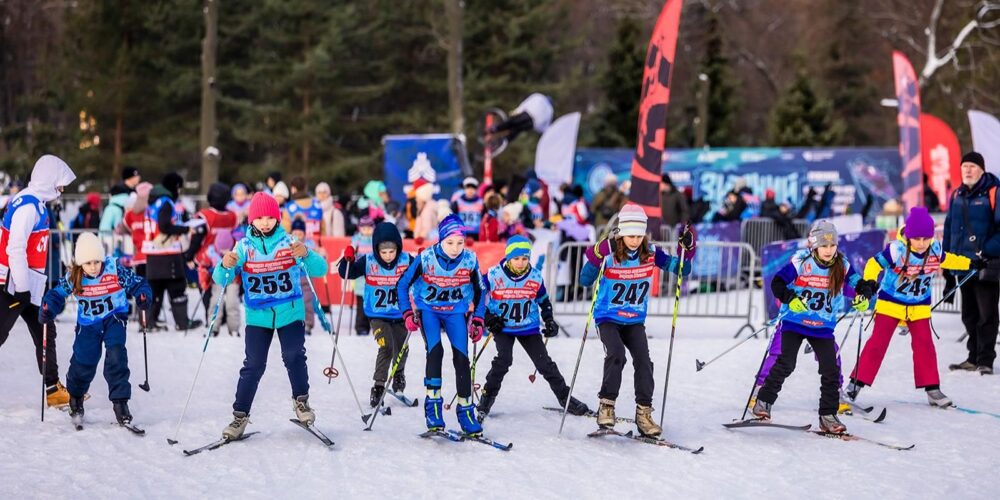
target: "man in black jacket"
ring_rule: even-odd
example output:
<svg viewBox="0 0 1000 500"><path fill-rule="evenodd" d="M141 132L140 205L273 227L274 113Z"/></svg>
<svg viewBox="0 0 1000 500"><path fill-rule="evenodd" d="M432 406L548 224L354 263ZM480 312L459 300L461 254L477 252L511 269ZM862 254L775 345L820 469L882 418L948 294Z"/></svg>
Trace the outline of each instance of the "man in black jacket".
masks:
<svg viewBox="0 0 1000 500"><path fill-rule="evenodd" d="M176 173L168 173L163 178L161 184L155 186L151 192L146 216L149 222L142 251L147 255L147 279L152 289L154 301L149 321L153 323L157 321L162 307L162 298L165 290L170 297L172 313L177 329L184 330L196 328L203 323L199 320L189 320L188 313L187 282L185 274L187 263L192 261L193 255L187 256L182 246L181 238L189 233L190 229L184 222L188 217L178 200L184 179Z"/></svg>
<svg viewBox="0 0 1000 500"><path fill-rule="evenodd" d="M961 165L962 183L953 193L945 221L943 243L944 251L959 254L977 261L984 259L993 260L1000 258L1000 210L997 195L1000 179L986 171L983 156L973 151L963 156ZM967 346L969 353L966 361L948 366L953 370L978 371L982 374L992 374L996 354L995 345L1000 324L1000 269L994 269L991 264L982 271L970 271L978 274L961 285L961 315L968 337ZM946 294L956 286L956 276L946 273Z"/></svg>

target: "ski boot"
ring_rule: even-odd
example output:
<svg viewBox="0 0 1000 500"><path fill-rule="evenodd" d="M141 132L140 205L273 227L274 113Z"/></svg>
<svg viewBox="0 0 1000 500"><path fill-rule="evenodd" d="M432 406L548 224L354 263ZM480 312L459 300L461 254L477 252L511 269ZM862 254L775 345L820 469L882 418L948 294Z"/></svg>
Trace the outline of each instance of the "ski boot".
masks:
<svg viewBox="0 0 1000 500"><path fill-rule="evenodd" d="M445 427L442 411L443 405L443 399L439 390L428 390L424 400L425 406L425 419L428 430L443 430Z"/></svg>
<svg viewBox="0 0 1000 500"><path fill-rule="evenodd" d="M113 409L117 421L119 425L125 425L130 424L133 418L128 407L128 400L118 400L113 402Z"/></svg>
<svg viewBox="0 0 1000 500"><path fill-rule="evenodd" d="M755 385L752 391L751 397L748 403L747 408L752 411L756 403L757 395L759 391L762 386L760 385Z"/></svg>
<svg viewBox="0 0 1000 500"><path fill-rule="evenodd" d="M752 410L752 414L758 419L763 420L770 420L771 416L772 403L768 403L760 399L757 399L754 406Z"/></svg>
<svg viewBox="0 0 1000 500"><path fill-rule="evenodd" d="M488 393L484 388L480 394L479 404L477 408L477 420L480 422L484 421L488 415L495 401L496 395Z"/></svg>
<svg viewBox="0 0 1000 500"><path fill-rule="evenodd" d="M977 366L976 371L981 375L993 375L993 368L990 366Z"/></svg>
<svg viewBox="0 0 1000 500"><path fill-rule="evenodd" d="M406 380L405 376L401 371L397 371L397 373L393 376L392 385L392 391L397 394L402 394L405 390L406 384Z"/></svg>
<svg viewBox="0 0 1000 500"><path fill-rule="evenodd" d="M61 382L58 381L54 384L46 387L46 402L48 406L58 408L63 407L69 404L70 396L68 392Z"/></svg>
<svg viewBox="0 0 1000 500"><path fill-rule="evenodd" d="M975 364L966 360L956 364L949 364L949 370L954 371L962 370L967 371L976 371L977 368Z"/></svg>
<svg viewBox="0 0 1000 500"><path fill-rule="evenodd" d="M586 404L574 397L570 397L568 408L567 407L565 398L559 399L560 408L565 408L569 414L577 416L586 415L590 410Z"/></svg>
<svg viewBox="0 0 1000 500"><path fill-rule="evenodd" d="M233 411L234 420L224 429L222 434L224 439L229 440L234 440L242 437L249 422L249 417L248 413L240 411Z"/></svg>
<svg viewBox="0 0 1000 500"><path fill-rule="evenodd" d="M315 420L315 414L308 403L309 395L302 395L296 397L293 401L293 408L299 421L307 426L312 425Z"/></svg>
<svg viewBox="0 0 1000 500"><path fill-rule="evenodd" d="M476 436L481 434L483 429L476 417L476 405L467 398L459 398L456 411L457 418L461 427L463 433L467 435Z"/></svg>
<svg viewBox="0 0 1000 500"><path fill-rule="evenodd" d="M952 400L945 395L939 388L927 388L926 393L929 404L936 407L948 407L953 405Z"/></svg>
<svg viewBox="0 0 1000 500"><path fill-rule="evenodd" d="M846 432L846 426L838 419L837 415L819 415L819 431L832 434L841 434Z"/></svg>
<svg viewBox="0 0 1000 500"><path fill-rule="evenodd" d="M640 434L647 437L658 438L662 433L662 428L656 423L652 417L653 408L650 406L637 405L636 410L635 419L637 428Z"/></svg>
<svg viewBox="0 0 1000 500"><path fill-rule="evenodd" d="M375 385L371 388L370 397L370 407L375 408L382 400L383 396L385 392L385 387L380 385Z"/></svg>
<svg viewBox="0 0 1000 500"><path fill-rule="evenodd" d="M866 385L863 383L852 379L849 383L843 393L847 396L847 398L853 402L857 400L857 397L860 391Z"/></svg>
<svg viewBox="0 0 1000 500"><path fill-rule="evenodd" d="M616 401L602 398L599 401L599 406L598 410L597 423L600 428L607 429L612 429L616 423L615 408L615 402Z"/></svg>
<svg viewBox="0 0 1000 500"><path fill-rule="evenodd" d="M83 419L85 413L84 406L84 397L73 397L71 396L69 400L69 414L74 425L78 426L82 425Z"/></svg>

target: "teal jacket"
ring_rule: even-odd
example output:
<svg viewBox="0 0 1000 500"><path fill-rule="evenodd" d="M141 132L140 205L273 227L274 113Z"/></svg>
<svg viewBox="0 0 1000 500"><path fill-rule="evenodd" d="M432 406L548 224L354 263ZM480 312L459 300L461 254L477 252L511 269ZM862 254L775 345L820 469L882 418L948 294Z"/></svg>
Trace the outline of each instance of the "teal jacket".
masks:
<svg viewBox="0 0 1000 500"><path fill-rule="evenodd" d="M246 237L239 242L232 250L238 254L237 265L231 269L226 269L220 264L216 266L213 272L213 282L224 286L237 278L240 270L247 259L246 254L247 245L263 253L271 252L278 245L290 245L290 239L284 229L278 226L272 235L265 237L252 236L253 231L248 231ZM298 299L287 303L268 308L260 309L245 307L247 325L273 329L280 328L296 321L302 321L306 318L303 299ZM325 258L310 250L306 256L300 260L305 264L306 273L311 277L323 277L329 268Z"/></svg>

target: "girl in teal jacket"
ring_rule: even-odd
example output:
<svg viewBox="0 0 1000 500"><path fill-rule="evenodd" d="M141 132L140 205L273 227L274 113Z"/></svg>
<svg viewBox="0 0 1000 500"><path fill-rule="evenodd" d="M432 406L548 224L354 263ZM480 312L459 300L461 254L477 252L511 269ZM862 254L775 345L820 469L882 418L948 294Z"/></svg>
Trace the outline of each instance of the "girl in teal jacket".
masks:
<svg viewBox="0 0 1000 500"><path fill-rule="evenodd" d="M305 335L304 323L305 311L300 277L303 272L312 277L324 276L328 268L326 260L306 247L302 242L292 240L279 225L280 211L274 198L264 193L256 193L251 201L248 213L249 231L223 259L213 272L213 280L224 287L238 276L243 285L247 327L245 331L246 355L237 386L236 397L233 407L234 420L223 430L223 438L231 440L241 438L248 422L251 404L266 366L267 352L276 331L281 346L282 358L292 386L293 408L300 422L311 426L315 419L315 414L308 404L308 376L304 343Z"/></svg>

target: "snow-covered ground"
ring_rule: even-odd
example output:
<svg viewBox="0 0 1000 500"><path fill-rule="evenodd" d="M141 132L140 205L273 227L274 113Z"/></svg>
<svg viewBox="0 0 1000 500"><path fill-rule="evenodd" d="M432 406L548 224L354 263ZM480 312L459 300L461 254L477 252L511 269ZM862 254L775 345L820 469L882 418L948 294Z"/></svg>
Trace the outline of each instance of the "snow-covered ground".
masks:
<svg viewBox="0 0 1000 500"><path fill-rule="evenodd" d="M1000 438L1000 418L927 408L922 391L913 390L909 337L895 337L876 385L862 393L865 401L889 405L889 418L881 425L845 416L850 432L899 444L917 444L912 451L895 451L864 443L832 440L804 433L763 429L729 431L720 425L739 417L766 341L754 340L699 373L693 360L706 360L730 346L739 320L680 319L668 396L664 437L682 444L705 446L701 456L624 440L586 438L595 421L569 416L562 437L557 436L560 415L540 409L555 402L544 380L528 381L532 368L525 354L515 346L515 360L486 429L489 436L516 444L508 454L479 444L417 439L424 426L421 408L404 408L393 399L391 416L378 418L373 432L365 432L344 375L328 384L322 373L330 358L332 338L318 333L307 340L311 381L311 402L318 414L318 426L337 442L330 450L291 423L290 391L276 344L255 402L250 430L262 432L246 441L188 458L180 450L216 440L228 420L244 347L240 337L213 337L177 446L169 446L201 353L204 332L149 334L151 393L137 388L143 380L142 337L131 324L128 338L135 423L148 431L144 438L116 428L101 370L91 388L84 432L74 431L65 412L48 411L44 423L39 422L40 383L27 330L19 322L0 354L0 498L190 498L207 496L265 498L669 498L886 498L997 497L1000 481L996 468ZM934 323L944 339L937 343L943 390L964 407L1000 413L1000 378L947 372L946 364L964 359L964 345L954 342L962 330L957 314L939 315ZM802 354L798 370L786 383L773 415L780 422L815 425L819 378L811 355ZM344 336L340 343L363 404L367 399L376 347L371 337ZM599 340L588 339L575 394L595 408L603 355ZM647 322L656 369L656 418L659 413L669 334L669 317ZM548 346L568 381L579 346L579 338L559 337ZM407 370L410 396L422 395L423 343L417 338ZM62 375L68 367L73 335L69 314L59 324L59 364ZM628 366L619 403L619 415L632 417L632 377ZM582 331L582 316L559 318L574 335ZM845 368L853 368L856 337L852 335L845 348ZM445 360L446 398L454 394L449 360ZM479 382L484 379L493 350L491 346L479 365ZM457 427L453 412L448 412L448 425Z"/></svg>

